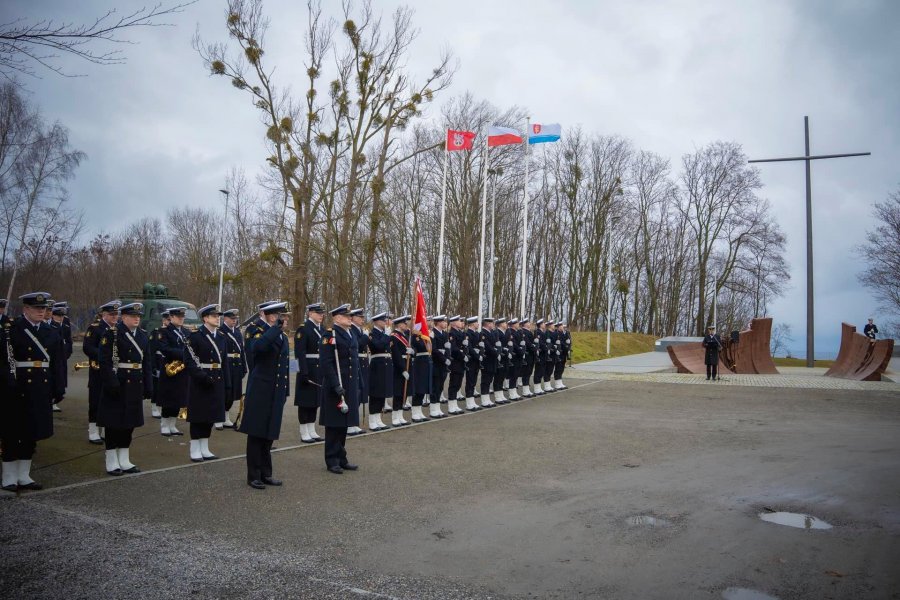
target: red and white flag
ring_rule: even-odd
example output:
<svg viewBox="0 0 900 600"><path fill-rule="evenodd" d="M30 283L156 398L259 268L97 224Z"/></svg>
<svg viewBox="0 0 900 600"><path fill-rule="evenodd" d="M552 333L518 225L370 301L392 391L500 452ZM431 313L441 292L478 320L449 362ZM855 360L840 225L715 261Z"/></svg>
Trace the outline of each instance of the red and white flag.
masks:
<svg viewBox="0 0 900 600"><path fill-rule="evenodd" d="M414 319L413 331L426 338L430 339L430 332L428 327L426 318L427 314L423 292L420 280L417 276L416 281L416 307Z"/></svg>
<svg viewBox="0 0 900 600"><path fill-rule="evenodd" d="M511 144L523 143L524 139L523 136L516 130L511 128L496 126L491 126L488 131L488 146L493 147Z"/></svg>
<svg viewBox="0 0 900 600"><path fill-rule="evenodd" d="M467 131L447 130L446 149L448 151L471 150L476 136L474 132Z"/></svg>

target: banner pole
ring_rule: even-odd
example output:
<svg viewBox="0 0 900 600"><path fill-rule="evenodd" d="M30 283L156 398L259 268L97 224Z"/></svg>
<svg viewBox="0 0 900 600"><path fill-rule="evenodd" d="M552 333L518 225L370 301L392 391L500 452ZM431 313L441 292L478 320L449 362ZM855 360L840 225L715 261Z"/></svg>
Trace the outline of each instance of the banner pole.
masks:
<svg viewBox="0 0 900 600"><path fill-rule="evenodd" d="M450 154L445 141L445 155L443 173L442 194L440 228L439 241L438 283L437 285L436 314L440 314L442 309L443 295L443 278L444 256L445 218L445 214L449 160Z"/></svg>
<svg viewBox="0 0 900 600"><path fill-rule="evenodd" d="M529 150L528 137L530 129L530 116L526 123L526 127L524 143L525 145L525 174L524 191L523 214L522 264L521 283L521 311L520 318L526 317L526 291L527 285L526 274L527 256L528 234L528 206L529 200L528 193L529 171Z"/></svg>
<svg viewBox="0 0 900 600"><path fill-rule="evenodd" d="M479 270L479 290L477 304L479 331L481 330L482 323L483 305L482 307L484 288L484 262L485 246L486 224L486 212L488 188L489 152L488 137L486 134L485 139L485 146L484 169L482 203L481 230Z"/></svg>

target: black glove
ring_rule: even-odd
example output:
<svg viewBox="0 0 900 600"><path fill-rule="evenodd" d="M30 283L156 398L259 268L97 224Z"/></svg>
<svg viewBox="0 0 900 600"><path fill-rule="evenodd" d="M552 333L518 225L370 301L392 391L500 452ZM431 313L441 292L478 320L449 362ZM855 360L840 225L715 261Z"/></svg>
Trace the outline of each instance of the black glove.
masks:
<svg viewBox="0 0 900 600"><path fill-rule="evenodd" d="M345 392L343 388L339 386L335 388L335 393L338 395L343 396Z"/></svg>

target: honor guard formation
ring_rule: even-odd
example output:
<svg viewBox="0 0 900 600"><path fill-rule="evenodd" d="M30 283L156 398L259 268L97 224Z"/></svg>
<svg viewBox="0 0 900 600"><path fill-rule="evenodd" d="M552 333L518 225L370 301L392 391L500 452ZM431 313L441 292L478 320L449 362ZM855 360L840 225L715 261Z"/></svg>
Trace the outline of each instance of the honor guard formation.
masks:
<svg viewBox="0 0 900 600"><path fill-rule="evenodd" d="M346 437L373 432L485 409L566 388L562 376L573 345L565 322L544 319L433 315L426 317L429 336L409 324L414 317L380 312L367 319L364 309L345 304L329 310L320 302L305 306L305 321L293 331L293 357L297 363L292 402L297 409L300 442L311 444L324 441L325 468L334 475L359 469L347 458ZM134 430L144 426L144 400L150 401L150 415L159 420L161 436L184 436L178 421L184 421L190 439L188 459L196 463L215 460L213 432L231 429L246 434L247 484L256 490L283 484L273 476L271 450L281 431L284 406L291 394L291 346L288 303L276 299L257 304L257 314L241 324L237 308L223 311L214 303L197 310L202 323L195 330L185 327L185 308L170 308L162 313L162 325L149 333L141 328L144 304L114 300L101 305L84 334L83 350L88 360L74 369L88 368L87 443L105 446L104 468L110 476L141 472L129 453ZM7 300L0 300L0 367L4 371L0 420L2 444L2 488L9 491L42 489L29 475L37 443L53 436L53 414L65 398L69 357L74 353L67 303L54 301L46 291L21 295L22 314L13 320L6 314ZM332 328L323 326L329 312ZM382 419L390 413L390 426Z"/></svg>

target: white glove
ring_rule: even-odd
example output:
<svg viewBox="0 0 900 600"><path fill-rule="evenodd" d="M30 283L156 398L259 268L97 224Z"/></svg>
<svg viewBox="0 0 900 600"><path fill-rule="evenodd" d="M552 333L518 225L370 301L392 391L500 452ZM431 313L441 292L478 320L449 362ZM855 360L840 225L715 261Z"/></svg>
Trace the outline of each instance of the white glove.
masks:
<svg viewBox="0 0 900 600"><path fill-rule="evenodd" d="M555 343L555 345L560 345L560 341L558 339Z"/></svg>
<svg viewBox="0 0 900 600"><path fill-rule="evenodd" d="M526 346L526 342L523 340L518 344L522 347L524 347Z"/></svg>
<svg viewBox="0 0 900 600"><path fill-rule="evenodd" d="M345 414L349 412L349 408L348 406L342 398L341 401L338 405L338 407L341 413Z"/></svg>
<svg viewBox="0 0 900 600"><path fill-rule="evenodd" d="M409 372L403 370L402 375L405 380L409 380Z"/></svg>
<svg viewBox="0 0 900 600"><path fill-rule="evenodd" d="M495 347L501 347L502 345L503 344L499 341L496 341L495 343Z"/></svg>
<svg viewBox="0 0 900 600"><path fill-rule="evenodd" d="M450 366L452 361L448 359L444 361L446 366Z"/></svg>
<svg viewBox="0 0 900 600"><path fill-rule="evenodd" d="M410 347L407 347L406 350L406 354L411 355L412 355L416 352Z"/></svg>
<svg viewBox="0 0 900 600"><path fill-rule="evenodd" d="M444 348L447 349L451 349L451 344L450 342L446 342L444 345Z"/></svg>
<svg viewBox="0 0 900 600"><path fill-rule="evenodd" d="M559 356L561 355L560 351L556 351L556 355Z"/></svg>
<svg viewBox="0 0 900 600"><path fill-rule="evenodd" d="M509 347L513 347L513 340L512 342L511 340L507 342L507 346Z"/></svg>
<svg viewBox="0 0 900 600"><path fill-rule="evenodd" d="M485 343L483 341L479 341L478 346L482 348L486 347L485 346Z"/></svg>
<svg viewBox="0 0 900 600"><path fill-rule="evenodd" d="M469 362L469 357L467 356L464 357L464 362L467 363Z"/></svg>
<svg viewBox="0 0 900 600"><path fill-rule="evenodd" d="M468 346L469 344L469 339L467 338L465 338L462 343L463 343L464 346Z"/></svg>

